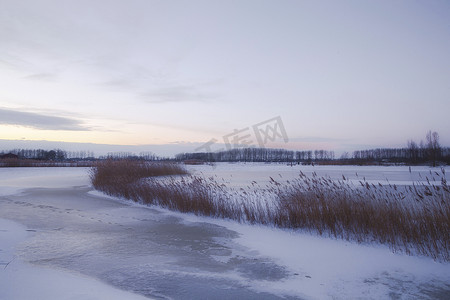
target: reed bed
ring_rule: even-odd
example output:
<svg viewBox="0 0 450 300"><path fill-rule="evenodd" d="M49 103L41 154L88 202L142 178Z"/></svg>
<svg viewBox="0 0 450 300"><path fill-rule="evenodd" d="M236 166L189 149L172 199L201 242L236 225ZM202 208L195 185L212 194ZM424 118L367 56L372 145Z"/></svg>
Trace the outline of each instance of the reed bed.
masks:
<svg viewBox="0 0 450 300"><path fill-rule="evenodd" d="M267 186L261 187L254 181L248 188L232 189L214 179L195 176L170 177L165 175L186 175L187 171L178 164L158 163L147 163L132 161L107 161L97 164L92 170L91 179L95 188L110 195L122 197L144 204L160 206L175 211L193 213L197 215L235 220L241 222L307 231L319 235L364 243L374 242L388 245L395 252L402 252L413 255L424 255L440 261L450 261L450 190L445 179L445 171L433 173L426 177L427 183L400 187L389 184L371 184L362 179L357 186L344 177L337 182L325 177L320 177L315 174L309 177L302 173L294 180L281 183L272 178Z"/></svg>

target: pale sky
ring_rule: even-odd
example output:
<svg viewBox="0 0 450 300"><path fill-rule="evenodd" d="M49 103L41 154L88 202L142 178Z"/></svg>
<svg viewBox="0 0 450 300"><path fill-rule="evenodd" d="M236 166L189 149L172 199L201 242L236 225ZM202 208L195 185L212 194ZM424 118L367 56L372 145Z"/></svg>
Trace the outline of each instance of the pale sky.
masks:
<svg viewBox="0 0 450 300"><path fill-rule="evenodd" d="M225 135L254 125L279 116L289 138L288 144L281 139L272 145L292 149L314 149L357 150L361 148L405 146L408 139L423 140L428 130L438 131L443 145L450 145L450 1L244 1L210 1L92 0L86 1L0 0L0 140L37 140L126 145L177 144L189 150L214 138L220 143Z"/></svg>

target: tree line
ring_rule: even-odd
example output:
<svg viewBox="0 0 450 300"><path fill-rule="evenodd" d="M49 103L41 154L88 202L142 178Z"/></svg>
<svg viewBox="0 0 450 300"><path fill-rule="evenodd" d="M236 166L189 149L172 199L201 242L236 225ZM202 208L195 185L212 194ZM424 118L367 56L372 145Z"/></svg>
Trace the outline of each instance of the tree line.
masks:
<svg viewBox="0 0 450 300"><path fill-rule="evenodd" d="M48 150L38 149L16 149L8 151L0 151L0 158L13 155L19 159L30 159L46 161L60 161L95 160L110 159L115 160L124 159L153 161L164 160L211 162L283 162L303 164L369 164L400 163L412 165L417 164L430 164L435 166L440 162L450 165L450 147L441 147L438 133L430 131L426 134L425 140L418 143L409 139L405 148L380 148L364 150L357 150L352 153L345 152L337 159L334 151L324 150L316 150L296 151L284 149L260 148L237 148L229 150L216 152L188 153L177 154L174 158L162 158L150 152L143 152L136 154L129 152L112 152L96 158L93 151L66 151L59 149Z"/></svg>
<svg viewBox="0 0 450 300"><path fill-rule="evenodd" d="M14 150L0 151L0 158L4 156L9 158L14 157L26 160L28 159L46 161L56 161L60 162L65 161L72 160L102 160L106 159L119 160L125 159L136 160L146 160L151 161L162 160L164 159L151 152L140 152L138 155L131 152L111 152L104 156L95 157L94 152L85 150L75 151L67 151L59 149L48 150L38 149L12 149Z"/></svg>
<svg viewBox="0 0 450 300"><path fill-rule="evenodd" d="M12 150L4 151L0 151L0 156L9 155L17 156L18 159L28 159L48 161L55 161L78 160L91 160L95 159L94 152L90 151L67 151L59 149L48 150L40 149L14 149Z"/></svg>
<svg viewBox="0 0 450 300"><path fill-rule="evenodd" d="M283 149L253 148L245 148L216 152L186 153L176 154L175 161L192 161L215 162L281 162L311 164L356 164L367 165L388 163L400 164L402 163L411 165L428 163L434 166L439 162L450 164L450 148L444 146L435 152L425 148L382 148L354 151L351 155L346 152L338 158L335 157L334 151L321 150L309 151L294 151Z"/></svg>
<svg viewBox="0 0 450 300"><path fill-rule="evenodd" d="M295 151L283 149L259 148L238 148L224 151L214 152L188 153L183 153L176 155L175 160L180 161L232 162L281 162L311 164L367 164L402 163L411 165L418 164L430 164L434 166L439 162L450 164L450 148L440 146L438 133L429 131L426 136L426 140L419 143L409 139L406 147L400 148L380 148L364 150L356 150L351 154L347 152L344 153L337 159L334 151L322 150Z"/></svg>
<svg viewBox="0 0 450 300"><path fill-rule="evenodd" d="M216 152L188 153L183 153L175 155L175 160L179 161L196 160L200 160L210 162L308 162L317 161L332 160L336 157L334 151L321 150L309 151L295 151L283 149L261 148L238 148L229 150Z"/></svg>
<svg viewBox="0 0 450 300"><path fill-rule="evenodd" d="M435 167L439 161L450 165L450 147L441 147L439 140L440 140L438 132L427 131L425 142L422 140L418 143L413 140L407 140L407 147L403 148L390 148L354 151L353 155L353 159L359 161L387 161L397 163L405 163L413 165L416 164L424 164L428 163Z"/></svg>
<svg viewBox="0 0 450 300"><path fill-rule="evenodd" d="M167 158L163 158L151 152L146 151L144 152L140 152L138 155L134 153L130 152L110 152L105 156L99 156L99 159L102 160L106 159L113 160L121 160L125 159L130 160L142 160L151 161L170 160Z"/></svg>

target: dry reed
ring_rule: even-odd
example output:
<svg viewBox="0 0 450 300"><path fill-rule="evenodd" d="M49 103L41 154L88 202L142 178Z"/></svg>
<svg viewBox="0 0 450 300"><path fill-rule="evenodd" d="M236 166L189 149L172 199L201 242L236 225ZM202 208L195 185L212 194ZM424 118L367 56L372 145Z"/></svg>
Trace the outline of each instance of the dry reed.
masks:
<svg viewBox="0 0 450 300"><path fill-rule="evenodd" d="M229 219L252 224L261 224L283 228L300 229L317 234L364 243L376 242L388 245L395 252L429 256L436 260L450 261L450 191L445 178L445 171L430 174L426 184L416 184L412 186L400 187L389 184L373 185L361 179L359 187L354 185L344 177L338 181L315 175L308 177L301 172L297 179L284 183L280 183L271 178L270 184L263 188L253 182L251 187L235 190L217 182L214 178L204 178L196 176L170 177L156 177L158 176L188 174L180 165L164 163L147 163L132 161L107 161L97 164L92 170L91 178L94 187L110 195L123 197L140 203L154 205L181 212L190 212L198 215ZM438 179L441 184L434 184Z"/></svg>

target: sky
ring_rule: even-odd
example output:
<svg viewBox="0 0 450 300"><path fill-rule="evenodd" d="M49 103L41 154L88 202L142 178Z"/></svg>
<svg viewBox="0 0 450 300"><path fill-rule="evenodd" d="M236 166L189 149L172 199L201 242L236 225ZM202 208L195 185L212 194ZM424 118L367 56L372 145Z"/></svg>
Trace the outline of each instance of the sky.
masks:
<svg viewBox="0 0 450 300"><path fill-rule="evenodd" d="M442 145L450 145L450 1L440 1L213 1L91 0L87 1L43 0L0 0L0 140L19 143L34 141L138 146L156 146L161 152L194 151L209 141L213 142L212 151L245 143L251 146L262 146L256 134L270 133L263 146L302 150L321 149L344 151L378 147L406 146L407 139L423 140L428 130L438 131ZM235 143L227 144L224 136L236 137Z"/></svg>

